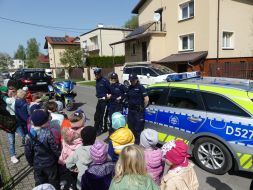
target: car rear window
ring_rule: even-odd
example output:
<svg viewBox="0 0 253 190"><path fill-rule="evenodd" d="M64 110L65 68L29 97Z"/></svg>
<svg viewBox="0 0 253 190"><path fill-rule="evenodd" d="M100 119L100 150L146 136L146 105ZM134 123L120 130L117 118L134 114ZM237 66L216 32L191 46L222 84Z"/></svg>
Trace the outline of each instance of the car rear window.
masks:
<svg viewBox="0 0 253 190"><path fill-rule="evenodd" d="M45 78L48 76L44 73L46 72L25 72L25 77L27 78L34 79Z"/></svg>

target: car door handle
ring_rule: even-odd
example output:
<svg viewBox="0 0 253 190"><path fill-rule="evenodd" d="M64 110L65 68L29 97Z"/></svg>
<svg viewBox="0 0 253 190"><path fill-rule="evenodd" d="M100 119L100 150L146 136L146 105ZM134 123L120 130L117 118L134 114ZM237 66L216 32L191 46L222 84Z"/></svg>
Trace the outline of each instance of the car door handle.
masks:
<svg viewBox="0 0 253 190"><path fill-rule="evenodd" d="M193 122L194 123L201 122L203 120L200 118L191 116L187 118L187 120Z"/></svg>

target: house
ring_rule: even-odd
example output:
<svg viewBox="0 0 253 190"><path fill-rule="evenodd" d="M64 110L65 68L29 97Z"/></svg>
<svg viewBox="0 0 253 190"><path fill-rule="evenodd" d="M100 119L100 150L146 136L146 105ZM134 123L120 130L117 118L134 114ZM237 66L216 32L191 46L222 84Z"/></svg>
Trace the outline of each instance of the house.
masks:
<svg viewBox="0 0 253 190"><path fill-rule="evenodd" d="M205 75L219 76L223 72L223 76L227 73L237 73L236 68L245 73L242 69L246 67L253 70L253 0L175 0L171 1L165 0L140 0L131 12L137 14L140 26L122 40L113 42L111 45L125 44L125 54L127 62L140 61L149 61L163 64L179 72L198 70L203 71Z"/></svg>
<svg viewBox="0 0 253 190"><path fill-rule="evenodd" d="M38 65L38 67L41 68L50 68L49 55L45 55L41 54L37 57Z"/></svg>
<svg viewBox="0 0 253 190"><path fill-rule="evenodd" d="M115 47L113 47L109 45L115 41L118 41L125 37L132 31L131 29L123 28L110 27L106 27L100 24L96 28L81 35L80 36L80 44L82 49L83 49L87 56L91 55L104 56L120 56L125 55L125 49L124 44L122 44L114 48Z"/></svg>
<svg viewBox="0 0 253 190"><path fill-rule="evenodd" d="M13 59L12 62L13 60L12 64L8 64L8 69L17 69L24 68L24 60L18 59Z"/></svg>
<svg viewBox="0 0 253 190"><path fill-rule="evenodd" d="M67 48L76 47L80 47L79 37L72 37L65 35L67 36L61 37L54 37L46 36L45 38L45 42L44 49L48 49L50 68L53 69L54 78L55 77L57 76L57 72L61 72L62 74L64 66L61 64L60 59L62 54Z"/></svg>

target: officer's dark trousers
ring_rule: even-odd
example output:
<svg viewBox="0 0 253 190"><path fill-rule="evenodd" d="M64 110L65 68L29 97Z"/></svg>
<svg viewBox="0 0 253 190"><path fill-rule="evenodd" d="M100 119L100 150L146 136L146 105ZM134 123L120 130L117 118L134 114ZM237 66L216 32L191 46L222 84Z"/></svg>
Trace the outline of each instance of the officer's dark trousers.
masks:
<svg viewBox="0 0 253 190"><path fill-rule="evenodd" d="M58 168L57 164L54 164L53 166L46 168L34 168L34 172L35 186L42 185L40 184L48 183L52 185L57 189L59 189L59 181L58 172Z"/></svg>
<svg viewBox="0 0 253 190"><path fill-rule="evenodd" d="M96 107L96 111L94 117L95 126L94 126L96 129L97 133L99 133L103 130L107 130L107 112L106 114L107 108L107 101L105 100L98 100L97 106Z"/></svg>
<svg viewBox="0 0 253 190"><path fill-rule="evenodd" d="M130 110L129 108L128 113L128 117L127 115L128 123L128 127L133 133L135 137L135 144L139 144L140 140L140 135L144 128L144 112L139 112L135 110Z"/></svg>
<svg viewBox="0 0 253 190"><path fill-rule="evenodd" d="M109 118L110 120L109 133L112 133L113 132L112 127L112 117L113 113L118 112L122 113L123 108L122 105L123 104L117 103L110 103L109 108Z"/></svg>

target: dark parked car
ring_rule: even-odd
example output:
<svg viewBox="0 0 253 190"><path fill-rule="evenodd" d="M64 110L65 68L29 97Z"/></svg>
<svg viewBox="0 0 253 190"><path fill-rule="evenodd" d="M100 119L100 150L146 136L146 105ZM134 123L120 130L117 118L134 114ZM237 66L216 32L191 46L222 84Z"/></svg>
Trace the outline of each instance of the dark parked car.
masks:
<svg viewBox="0 0 253 190"><path fill-rule="evenodd" d="M44 69L20 69L13 74L8 83L8 86L11 85L15 86L18 89L27 86L28 88L31 92L38 91L48 91L48 85L50 85L53 81L52 77L51 77L46 74Z"/></svg>

